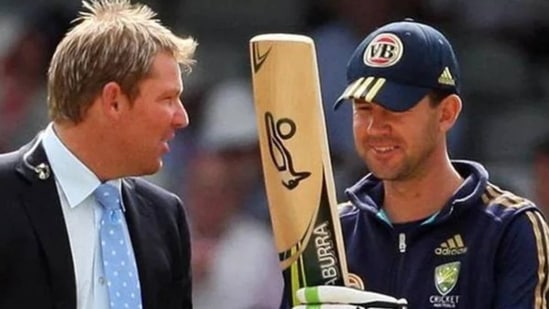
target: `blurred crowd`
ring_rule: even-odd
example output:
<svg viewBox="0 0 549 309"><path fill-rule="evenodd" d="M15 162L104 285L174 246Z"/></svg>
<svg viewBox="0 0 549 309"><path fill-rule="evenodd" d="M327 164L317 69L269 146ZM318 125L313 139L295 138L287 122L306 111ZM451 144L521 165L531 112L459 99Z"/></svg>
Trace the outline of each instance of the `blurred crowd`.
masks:
<svg viewBox="0 0 549 309"><path fill-rule="evenodd" d="M419 0L404 1L388 0L279 0L233 1L209 0L141 1L153 7L176 33L188 33L198 39L197 64L189 78L184 76L185 90L182 100L190 115L192 125L179 133L165 161L165 169L150 178L181 195L191 219L193 238L196 308L277 308L280 288L268 279L279 274L262 180L248 61L248 40L255 34L271 32L310 34L316 44L325 114L339 202L345 200L343 190L368 171L355 154L352 139L350 105L343 105L336 113L331 106L344 87L346 61L365 34L383 23L408 17L438 26L452 42L461 65L464 108L462 117L449 136L452 158L478 160L486 165L494 182L523 195L549 210L549 46L546 41L549 36L549 2L540 0L513 1ZM74 17L80 1L0 1L0 152L15 150L47 124L45 81L46 68L56 45Z"/></svg>

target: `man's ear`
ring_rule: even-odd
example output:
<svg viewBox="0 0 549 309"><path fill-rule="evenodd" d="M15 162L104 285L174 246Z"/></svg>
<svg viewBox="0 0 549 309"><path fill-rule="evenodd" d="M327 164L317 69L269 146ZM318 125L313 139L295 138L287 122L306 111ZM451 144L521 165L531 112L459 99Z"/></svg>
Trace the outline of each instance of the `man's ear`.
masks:
<svg viewBox="0 0 549 309"><path fill-rule="evenodd" d="M462 102L460 97L455 94L451 94L443 99L440 105L440 111L441 111L439 120L442 130L446 132L450 130L453 127L459 116L462 108Z"/></svg>
<svg viewBox="0 0 549 309"><path fill-rule="evenodd" d="M120 108L120 102L122 98L123 93L121 88L119 84L115 82L109 82L103 86L101 93L101 100L102 108L106 114L110 114L118 112Z"/></svg>

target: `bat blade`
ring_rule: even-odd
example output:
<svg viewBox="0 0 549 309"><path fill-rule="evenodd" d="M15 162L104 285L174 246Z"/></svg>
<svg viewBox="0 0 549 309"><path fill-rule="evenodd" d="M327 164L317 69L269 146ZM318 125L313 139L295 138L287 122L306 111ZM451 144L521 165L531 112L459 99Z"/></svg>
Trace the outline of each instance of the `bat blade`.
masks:
<svg viewBox="0 0 549 309"><path fill-rule="evenodd" d="M323 110L314 42L309 37L289 34L263 34L250 39L250 52L254 98L265 184L276 247L278 251L286 289L291 305L296 305L295 291L300 287L318 285L348 285L348 276L340 225L337 213L337 205Z"/></svg>

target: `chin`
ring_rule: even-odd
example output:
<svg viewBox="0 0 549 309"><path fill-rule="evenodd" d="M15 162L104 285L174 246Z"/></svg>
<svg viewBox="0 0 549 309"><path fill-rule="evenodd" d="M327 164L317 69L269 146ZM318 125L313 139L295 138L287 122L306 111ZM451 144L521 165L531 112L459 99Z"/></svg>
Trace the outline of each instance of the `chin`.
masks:
<svg viewBox="0 0 549 309"><path fill-rule="evenodd" d="M154 174L158 172L159 172L163 165L162 163L156 165L154 166L150 166L152 167L148 170L149 174Z"/></svg>
<svg viewBox="0 0 549 309"><path fill-rule="evenodd" d="M381 180L391 180L395 177L391 177L394 176L386 172L380 172L376 170L371 170L371 173L377 178Z"/></svg>
<svg viewBox="0 0 549 309"><path fill-rule="evenodd" d="M163 162L161 160L145 165L143 165L141 166L139 175L143 175L143 176L156 174L162 167L163 166Z"/></svg>
<svg viewBox="0 0 549 309"><path fill-rule="evenodd" d="M386 168L378 168L374 166L368 166L372 174L377 178L381 180L394 180L398 179L401 173L399 171Z"/></svg>

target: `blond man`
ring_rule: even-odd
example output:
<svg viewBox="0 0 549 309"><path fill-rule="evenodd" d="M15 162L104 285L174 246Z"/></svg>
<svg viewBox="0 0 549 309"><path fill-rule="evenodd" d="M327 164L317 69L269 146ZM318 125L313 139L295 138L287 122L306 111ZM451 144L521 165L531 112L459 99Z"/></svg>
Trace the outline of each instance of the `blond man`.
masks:
<svg viewBox="0 0 549 309"><path fill-rule="evenodd" d="M125 0L83 2L84 10L56 49L48 73L48 108L52 122L31 142L16 152L0 155L0 308L74 308L81 309L142 308L192 308L188 225L181 201L173 194L143 180L138 176L153 174L162 167L162 156L169 151L168 142L174 138L176 130L188 126L188 117L180 99L183 89L181 69L190 70L196 43L191 37L180 38L160 24L151 8Z"/></svg>

